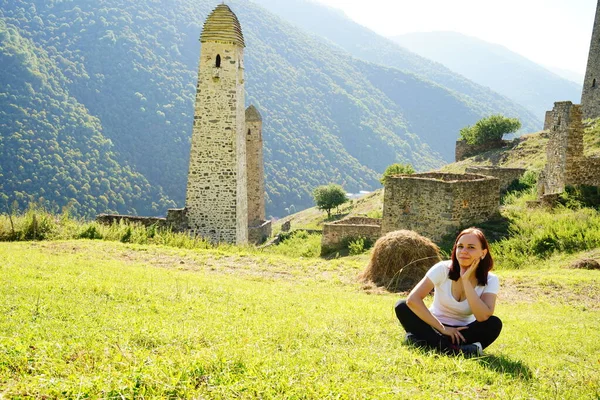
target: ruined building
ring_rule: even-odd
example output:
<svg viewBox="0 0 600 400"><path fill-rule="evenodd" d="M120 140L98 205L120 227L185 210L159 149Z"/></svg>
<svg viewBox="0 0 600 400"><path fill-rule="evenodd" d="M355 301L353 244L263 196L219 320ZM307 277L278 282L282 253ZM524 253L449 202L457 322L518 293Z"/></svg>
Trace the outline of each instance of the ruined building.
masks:
<svg viewBox="0 0 600 400"><path fill-rule="evenodd" d="M399 175L389 178L385 183L383 216L381 228L382 235L395 230L404 229L413 230L434 241L438 241L447 234L454 234L459 228L479 223L494 217L499 213L500 192L499 187L500 182L498 178L483 175L430 172L410 175Z"/></svg>
<svg viewBox="0 0 600 400"><path fill-rule="evenodd" d="M600 83L600 2L598 2L596 12L586 70L581 101L583 119L600 117L600 91L599 87Z"/></svg>
<svg viewBox="0 0 600 400"><path fill-rule="evenodd" d="M546 151L547 163L538 183L538 193L540 197L562 193L567 185L583 185L600 186L600 159L584 157L584 149L582 115L582 106L573 104L569 101L564 102L556 102L551 114L552 118L549 139Z"/></svg>

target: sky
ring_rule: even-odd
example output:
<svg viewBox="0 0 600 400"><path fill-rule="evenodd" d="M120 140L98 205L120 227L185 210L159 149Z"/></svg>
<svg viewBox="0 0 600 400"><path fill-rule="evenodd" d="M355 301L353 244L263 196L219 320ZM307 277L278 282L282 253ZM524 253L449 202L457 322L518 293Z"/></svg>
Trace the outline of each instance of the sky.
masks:
<svg viewBox="0 0 600 400"><path fill-rule="evenodd" d="M414 32L453 31L505 46L509 49L520 54L541 65L573 71L581 74L585 73L597 2L592 0L384 0L311 0L342 10L351 19L383 36L391 36Z"/></svg>

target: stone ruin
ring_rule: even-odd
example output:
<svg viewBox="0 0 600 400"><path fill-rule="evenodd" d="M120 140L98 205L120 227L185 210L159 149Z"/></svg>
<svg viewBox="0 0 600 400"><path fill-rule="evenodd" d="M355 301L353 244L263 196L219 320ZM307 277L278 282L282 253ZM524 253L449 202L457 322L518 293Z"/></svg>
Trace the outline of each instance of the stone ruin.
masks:
<svg viewBox="0 0 600 400"><path fill-rule="evenodd" d="M568 100L564 102L556 102L551 114L552 120L546 152L547 162L538 182L538 196L542 202L553 203L552 199L564 191L566 185L583 185L600 186L600 158L584 157L584 130L582 122L582 106L574 104Z"/></svg>
<svg viewBox="0 0 600 400"><path fill-rule="evenodd" d="M473 174L490 176L498 178L500 182L499 185L500 191L503 192L516 180L520 179L527 170L523 168L507 168L503 167L483 166L474 166L472 167L467 167L465 171L466 173Z"/></svg>
<svg viewBox="0 0 600 400"><path fill-rule="evenodd" d="M510 140L505 140L501 139L499 140L491 140L485 143L481 144L469 144L464 140L457 140L455 146L455 161L458 162L478 154L495 149L503 148L514 145L517 142Z"/></svg>
<svg viewBox="0 0 600 400"><path fill-rule="evenodd" d="M389 232L399 230L412 230L438 243L445 235L454 233L460 228L489 220L499 213L501 179L509 180L505 176L514 176L518 178L517 171L497 171L503 168L487 168L487 175L466 173L460 174L433 172L392 176L386 182L384 192L383 219L356 217L344 219L332 223L324 224L322 247L324 252L340 247L344 240L361 237L375 240ZM503 177L499 178L489 175L491 171Z"/></svg>
<svg viewBox="0 0 600 400"><path fill-rule="evenodd" d="M494 177L474 174L458 174L434 172L409 175L399 175L389 178L385 187L383 216L381 233L384 234L394 230L405 229L412 230L436 242L446 235L451 234L462 227L479 223L487 220L498 214L500 197L499 179Z"/></svg>
<svg viewBox="0 0 600 400"><path fill-rule="evenodd" d="M364 217L350 217L334 222L324 224L323 229L321 245L321 254L326 254L337 249L341 248L345 240L359 238L363 238L375 242L381 235L381 219Z"/></svg>

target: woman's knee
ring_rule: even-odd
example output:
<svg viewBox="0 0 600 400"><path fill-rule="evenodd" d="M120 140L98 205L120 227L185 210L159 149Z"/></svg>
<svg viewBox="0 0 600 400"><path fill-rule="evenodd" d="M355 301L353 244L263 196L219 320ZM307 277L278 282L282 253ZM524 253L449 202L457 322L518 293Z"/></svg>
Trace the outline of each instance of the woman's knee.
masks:
<svg viewBox="0 0 600 400"><path fill-rule="evenodd" d="M411 311L407 305L405 300L400 300L396 303L395 308L395 312L398 319L401 319L401 317L406 315Z"/></svg>
<svg viewBox="0 0 600 400"><path fill-rule="evenodd" d="M496 331L499 333L502 329L503 325L501 319L494 315L491 315L486 322L491 330Z"/></svg>

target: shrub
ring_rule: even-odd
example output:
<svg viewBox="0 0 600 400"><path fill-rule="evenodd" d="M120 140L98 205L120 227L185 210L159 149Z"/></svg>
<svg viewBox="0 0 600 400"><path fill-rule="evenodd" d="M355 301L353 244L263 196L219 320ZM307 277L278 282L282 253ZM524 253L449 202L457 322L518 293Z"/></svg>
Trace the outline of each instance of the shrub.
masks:
<svg viewBox="0 0 600 400"><path fill-rule="evenodd" d="M342 248L347 248L349 251L349 255L359 255L365 252L373 246L373 242L371 239L363 237L358 237L356 238L347 238L342 241Z"/></svg>
<svg viewBox="0 0 600 400"><path fill-rule="evenodd" d="M381 185L385 185L388 178L395 175L404 174L414 174L415 171L411 164L402 164L396 163L387 167L383 174L380 180Z"/></svg>
<svg viewBox="0 0 600 400"><path fill-rule="evenodd" d="M78 238L83 239L102 239L103 237L101 233L99 231L96 224L95 223L91 223L89 224L84 226L83 230L77 235Z"/></svg>
<svg viewBox="0 0 600 400"><path fill-rule="evenodd" d="M595 186L583 185L576 185L574 186L566 186L564 191L559 198L559 203L568 208L573 209L577 209L585 207L589 207L597 209L600 209L600 188Z"/></svg>
<svg viewBox="0 0 600 400"><path fill-rule="evenodd" d="M501 140L505 134L516 132L517 130L521 128L521 122L516 118L509 118L499 114L496 114L479 120L475 125L465 127L460 130L460 136L459 140L463 140L472 145L487 143L487 142Z"/></svg>

